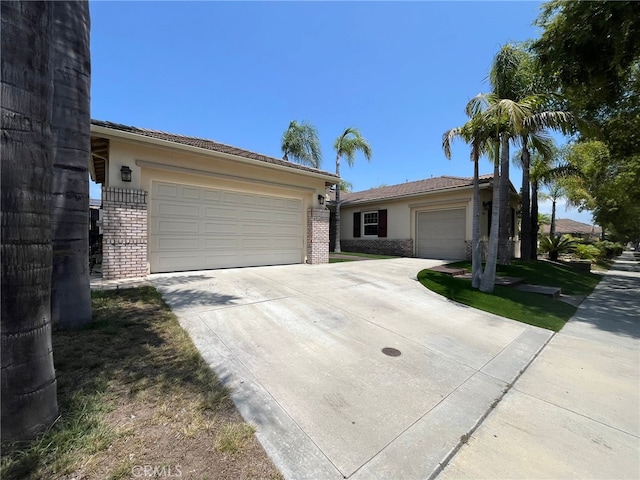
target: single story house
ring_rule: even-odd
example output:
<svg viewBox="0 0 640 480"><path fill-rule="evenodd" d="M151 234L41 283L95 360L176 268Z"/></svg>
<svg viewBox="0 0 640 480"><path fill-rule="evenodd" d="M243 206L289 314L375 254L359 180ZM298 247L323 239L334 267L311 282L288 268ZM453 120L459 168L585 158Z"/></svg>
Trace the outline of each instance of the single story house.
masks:
<svg viewBox="0 0 640 480"><path fill-rule="evenodd" d="M334 174L205 139L133 127L104 121L91 120L91 178L102 187L102 229L103 277L107 279L143 276L150 273L251 266L304 263L327 263L329 244L329 213L325 205L326 191L340 179Z"/></svg>
<svg viewBox="0 0 640 480"><path fill-rule="evenodd" d="M587 224L570 219L555 219L555 235L570 235L578 238L596 240L600 239L602 234L602 230L600 226ZM546 236L550 235L550 224L543 224L541 228L542 234Z"/></svg>
<svg viewBox="0 0 640 480"><path fill-rule="evenodd" d="M342 251L354 251L422 258L453 259L471 258L473 198L473 178L442 176L389 186L380 187L358 192L346 192L341 194L341 220L340 235ZM490 228L493 181L493 175L481 175L479 183L480 189L481 233L483 241L487 242ZM514 254L519 251L516 213L521 199L511 183L511 237Z"/></svg>

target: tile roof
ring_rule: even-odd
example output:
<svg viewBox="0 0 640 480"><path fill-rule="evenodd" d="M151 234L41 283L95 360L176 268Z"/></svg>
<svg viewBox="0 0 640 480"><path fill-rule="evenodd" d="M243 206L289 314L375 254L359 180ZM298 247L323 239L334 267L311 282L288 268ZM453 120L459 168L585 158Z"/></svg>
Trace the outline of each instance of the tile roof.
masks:
<svg viewBox="0 0 640 480"><path fill-rule="evenodd" d="M111 122L92 119L90 124L97 126L157 139L217 152L224 153L286 167L307 172L319 173L339 178L335 174L273 157L242 149L207 139L176 134L161 131L145 129Z"/></svg>
<svg viewBox="0 0 640 480"><path fill-rule="evenodd" d="M416 195L432 192L446 190L452 188L471 186L473 185L473 177L468 177L443 176L415 181L389 186L378 187L363 191L357 192L349 192L341 193L341 205L361 203L379 200L384 200ZM488 184L494 176L491 174L480 176L480 184Z"/></svg>
<svg viewBox="0 0 640 480"><path fill-rule="evenodd" d="M600 235L602 231L601 227L594 225L587 224L570 219L555 219L555 230L556 234L563 234ZM547 235L550 233L550 225L545 223L542 227L543 233Z"/></svg>

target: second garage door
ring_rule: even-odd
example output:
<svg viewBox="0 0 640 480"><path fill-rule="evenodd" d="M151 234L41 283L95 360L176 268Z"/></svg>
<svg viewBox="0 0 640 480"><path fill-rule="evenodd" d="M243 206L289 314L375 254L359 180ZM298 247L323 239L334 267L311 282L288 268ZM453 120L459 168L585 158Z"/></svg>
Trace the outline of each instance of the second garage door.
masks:
<svg viewBox="0 0 640 480"><path fill-rule="evenodd" d="M301 199L277 197L154 181L152 185L149 225L149 247L150 269L152 273L236 267L301 263L303 259L303 216Z"/></svg>
<svg viewBox="0 0 640 480"><path fill-rule="evenodd" d="M450 259L464 259L466 254L465 236L466 220L465 209L446 210L423 212L418 212L416 221L417 251L417 256L421 258Z"/></svg>

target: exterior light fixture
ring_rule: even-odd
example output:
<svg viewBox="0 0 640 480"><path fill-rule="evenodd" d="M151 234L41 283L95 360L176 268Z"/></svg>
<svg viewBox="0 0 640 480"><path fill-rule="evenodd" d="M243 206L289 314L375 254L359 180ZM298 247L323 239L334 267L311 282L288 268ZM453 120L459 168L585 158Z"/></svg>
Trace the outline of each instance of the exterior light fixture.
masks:
<svg viewBox="0 0 640 480"><path fill-rule="evenodd" d="M120 170L121 174L121 178L122 182L131 182L132 176L132 170L127 166L122 166Z"/></svg>
<svg viewBox="0 0 640 480"><path fill-rule="evenodd" d="M325 201L325 196L320 194L317 197L320 205L324 205Z"/></svg>

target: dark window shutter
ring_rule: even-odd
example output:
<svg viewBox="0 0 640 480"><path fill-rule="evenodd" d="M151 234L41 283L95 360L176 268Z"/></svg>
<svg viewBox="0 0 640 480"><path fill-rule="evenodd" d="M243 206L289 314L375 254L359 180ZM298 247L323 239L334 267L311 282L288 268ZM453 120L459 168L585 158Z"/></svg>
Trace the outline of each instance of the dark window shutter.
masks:
<svg viewBox="0 0 640 480"><path fill-rule="evenodd" d="M378 213L378 237L387 237L387 210L385 209L383 210L379 210Z"/></svg>
<svg viewBox="0 0 640 480"><path fill-rule="evenodd" d="M353 238L357 238L361 237L361 212L354 212L353 217Z"/></svg>

